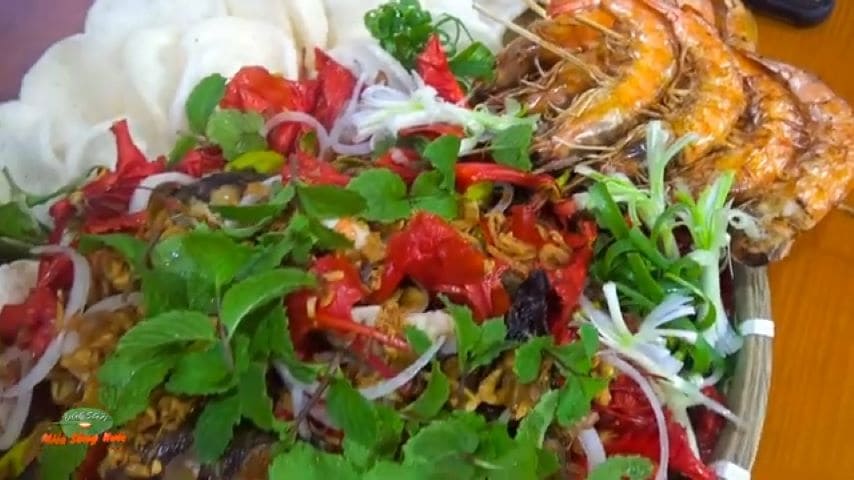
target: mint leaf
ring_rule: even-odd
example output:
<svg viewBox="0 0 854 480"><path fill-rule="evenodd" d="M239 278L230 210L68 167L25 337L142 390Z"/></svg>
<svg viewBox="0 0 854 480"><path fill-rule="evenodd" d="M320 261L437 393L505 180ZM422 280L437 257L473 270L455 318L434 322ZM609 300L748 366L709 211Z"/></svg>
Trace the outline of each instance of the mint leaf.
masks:
<svg viewBox="0 0 854 480"><path fill-rule="evenodd" d="M478 432L473 425L464 419L456 418L452 418L444 420L435 421L419 430L417 434L411 437L403 447L405 463L410 464L437 462L445 460L449 457L454 457L459 459L472 454L476 451L480 442Z"/></svg>
<svg viewBox="0 0 854 480"><path fill-rule="evenodd" d="M267 150L267 143L265 139L260 133L264 126L264 119L260 114L253 112L243 112L232 109L226 109L217 111L210 115L205 130L206 137L220 147L226 160L232 160L247 152L254 151Z"/></svg>
<svg viewBox="0 0 854 480"><path fill-rule="evenodd" d="M442 372L440 364L434 361L427 386L418 398L406 408L406 412L412 414L416 417L422 420L427 420L436 416L448 400L450 395L450 383L446 375Z"/></svg>
<svg viewBox="0 0 854 480"><path fill-rule="evenodd" d="M185 236L183 242L185 251L195 264L199 272L208 279L219 289L233 280L238 271L250 258L252 251L249 247L239 244L221 232L204 232L194 231Z"/></svg>
<svg viewBox="0 0 854 480"><path fill-rule="evenodd" d="M446 135L438 138L427 145L423 152L423 157L427 159L442 176L440 187L447 192L451 192L455 191L455 165L459 157L461 142L459 137L451 135Z"/></svg>
<svg viewBox="0 0 854 480"><path fill-rule="evenodd" d="M46 480L68 480L75 471L83 462L86 457L88 449L88 444L74 444L70 443L66 445L41 445L39 454L38 465L38 473L37 477Z"/></svg>
<svg viewBox="0 0 854 480"><path fill-rule="evenodd" d="M558 423L563 426L570 426L577 422L590 412L591 406L591 400L585 392L579 379L575 375L570 375L565 379L565 383L560 392L556 413Z"/></svg>
<svg viewBox="0 0 854 480"><path fill-rule="evenodd" d="M377 420L373 405L348 383L343 380L334 380L331 384L326 399L326 404L330 417L344 432L345 436L367 448L372 448L377 440Z"/></svg>
<svg viewBox="0 0 854 480"><path fill-rule="evenodd" d="M406 185L400 177L388 169L371 169L363 172L349 183L348 190L354 191L363 197L367 206L365 211L362 215L366 220L388 223L409 217L411 209L407 197Z"/></svg>
<svg viewBox="0 0 854 480"><path fill-rule="evenodd" d="M265 204L248 205L212 205L210 209L226 219L233 220L245 224L256 224L263 221L270 220L283 212L295 195L295 191L294 187L290 185L286 185L273 194L272 198Z"/></svg>
<svg viewBox="0 0 854 480"><path fill-rule="evenodd" d="M240 400L241 412L242 416L249 419L258 427L265 430L271 430L276 420L273 414L273 403L268 394L266 380L266 365L263 366L257 363L252 363L241 377L238 386L238 393Z"/></svg>
<svg viewBox="0 0 854 480"><path fill-rule="evenodd" d="M318 450L304 442L299 442L288 452L277 456L270 465L269 472L269 480L359 480L360 476L355 471L345 460L343 456L332 454Z"/></svg>
<svg viewBox="0 0 854 480"><path fill-rule="evenodd" d="M532 167L529 151L533 135L533 125L525 124L518 124L509 127L496 133L491 145L492 153L494 159L497 163L501 164L525 171L530 171Z"/></svg>
<svg viewBox="0 0 854 480"><path fill-rule="evenodd" d="M120 338L115 351L117 355L144 355L148 352L158 347L191 342L212 342L216 340L214 325L209 317L196 311L171 311L142 321L133 327Z"/></svg>
<svg viewBox="0 0 854 480"><path fill-rule="evenodd" d="M297 195L301 206L308 215L322 220L327 219L355 216L361 214L366 208L366 203L362 196L355 192L344 188L331 185L318 185L314 186L304 185L297 185Z"/></svg>
<svg viewBox="0 0 854 480"><path fill-rule="evenodd" d="M491 480L538 480L538 449L529 444L519 444L497 459L493 462L494 468L490 469L488 477Z"/></svg>
<svg viewBox="0 0 854 480"><path fill-rule="evenodd" d="M113 418L115 425L119 426L134 418L147 408L149 395L153 389L163 382L168 373L177 362L177 356L173 353L169 353L155 350L144 356L112 356L99 367L97 375L99 382L99 400L109 412Z"/></svg>
<svg viewBox="0 0 854 480"><path fill-rule="evenodd" d="M430 339L423 331L411 325L407 325L405 328L405 333L408 343L417 355L421 355L431 348L433 342Z"/></svg>
<svg viewBox="0 0 854 480"><path fill-rule="evenodd" d="M362 480L418 480L430 478L422 474L418 467L399 464L385 461L375 463L374 467L362 476Z"/></svg>
<svg viewBox="0 0 854 480"><path fill-rule="evenodd" d="M517 430L516 439L518 442L530 444L538 447L542 447L546 432L554 420L556 410L559 398L559 391L549 391L542 396L535 407L527 416L522 419Z"/></svg>
<svg viewBox="0 0 854 480"><path fill-rule="evenodd" d="M145 242L133 236L125 234L107 234L103 235L85 235L81 236L78 247L78 250L85 255L101 247L107 247L119 252L136 271L141 271L145 265L145 257L148 247Z"/></svg>
<svg viewBox="0 0 854 480"><path fill-rule="evenodd" d="M279 235L275 241L258 249L257 247L251 256L243 266L237 275L237 279L244 279L252 275L268 271L280 266L285 258L293 249L295 241L288 235Z"/></svg>
<svg viewBox="0 0 854 480"><path fill-rule="evenodd" d="M225 451L232 438L234 427L239 423L241 416L241 405L237 393L214 399L208 402L197 420L194 430L194 449L202 463L210 463L218 460Z"/></svg>
<svg viewBox="0 0 854 480"><path fill-rule="evenodd" d="M271 356L280 359L286 359L295 358L294 348L289 333L287 316L282 305L275 303L269 307L257 311L252 315L259 317L254 326L244 331L255 332L251 339L250 350L252 357L259 360L265 360Z"/></svg>
<svg viewBox="0 0 854 480"><path fill-rule="evenodd" d="M189 95L185 104L185 110L190 128L194 132L200 134L204 133L210 117L221 100L224 95L227 81L226 78L218 74L212 74L199 82Z"/></svg>
<svg viewBox="0 0 854 480"><path fill-rule="evenodd" d="M288 268L280 268L255 275L237 283L228 290L223 297L220 313L220 319L231 337L234 334L240 323L249 313L289 293L304 287L309 287L315 284L314 276L299 270Z"/></svg>
<svg viewBox="0 0 854 480"><path fill-rule="evenodd" d="M513 369L520 382L524 384L530 383L536 380L539 375L542 361L543 350L553 345L553 341L551 337L537 337L529 340L516 349Z"/></svg>
<svg viewBox="0 0 854 480"><path fill-rule="evenodd" d="M610 457L604 462L592 469L588 476L588 480L620 480L624 479L633 480L646 480L652 477L655 468L653 464L649 459L638 456L626 456L616 455Z"/></svg>
<svg viewBox="0 0 854 480"><path fill-rule="evenodd" d="M374 444L367 446L361 443L350 436L345 436L343 443L344 457L360 470L365 470L369 468L379 459L384 458L388 459L393 458L398 449L404 426L403 421L398 413L393 408L377 403L374 407L377 429L377 436Z"/></svg>
<svg viewBox="0 0 854 480"><path fill-rule="evenodd" d="M205 350L183 353L165 386L167 391L177 394L190 395L207 395L224 392L233 386L230 367L226 360L226 353L221 343L217 342Z"/></svg>
<svg viewBox="0 0 854 480"><path fill-rule="evenodd" d="M440 185L442 181L442 174L437 171L429 171L420 174L413 183L410 194L411 198L412 210L430 212L449 220L457 219L459 212L459 207L455 193L443 190Z"/></svg>

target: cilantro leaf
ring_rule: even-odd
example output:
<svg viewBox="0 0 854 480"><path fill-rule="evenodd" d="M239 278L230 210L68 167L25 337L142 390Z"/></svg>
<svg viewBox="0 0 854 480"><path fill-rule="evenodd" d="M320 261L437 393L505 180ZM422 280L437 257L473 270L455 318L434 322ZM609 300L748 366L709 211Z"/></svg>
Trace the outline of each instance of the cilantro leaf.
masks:
<svg viewBox="0 0 854 480"><path fill-rule="evenodd" d="M407 325L405 328L405 333L407 341L417 355L421 355L425 352L432 346L432 342L425 332L411 325Z"/></svg>
<svg viewBox="0 0 854 480"><path fill-rule="evenodd" d="M450 383L446 375L442 372L441 367L438 362L434 362L432 368L429 380L425 389L417 399L405 409L407 412L412 414L422 420L426 420L435 417L441 410L450 397Z"/></svg>
<svg viewBox="0 0 854 480"><path fill-rule="evenodd" d="M112 356L98 369L99 391L99 400L110 413L116 425L121 425L134 418L147 408L149 395L154 388L163 382L168 373L177 362L177 357L174 353L156 352L156 355L138 356Z"/></svg>
<svg viewBox="0 0 854 480"><path fill-rule="evenodd" d="M128 331L119 340L115 351L116 355L143 355L159 347L191 342L212 342L216 340L214 325L209 316L193 311L171 311L143 320Z"/></svg>
<svg viewBox="0 0 854 480"><path fill-rule="evenodd" d="M194 132L200 134L204 133L210 117L224 95L227 81L226 78L218 74L212 74L199 82L189 95L185 104L185 110L190 128Z"/></svg>
<svg viewBox="0 0 854 480"><path fill-rule="evenodd" d="M528 124L518 124L509 127L496 133L491 145L493 157L497 163L509 166L520 170L529 171L532 169L532 165L529 152L531 143L533 136L533 126Z"/></svg>
<svg viewBox="0 0 854 480"><path fill-rule="evenodd" d="M291 292L304 287L313 286L315 282L313 275L291 268L280 268L254 275L237 283L228 290L223 297L220 313L220 318L230 337L234 334L240 323L249 313Z"/></svg>
<svg viewBox="0 0 854 480"><path fill-rule="evenodd" d="M199 416L194 429L194 449L202 463L210 463L217 460L225 451L232 438L234 427L239 423L241 416L241 404L239 396L235 393L209 401Z"/></svg>
<svg viewBox="0 0 854 480"><path fill-rule="evenodd" d="M187 395L206 395L224 392L233 386L230 367L226 360L226 353L222 344L218 342L204 350L184 353L178 361L168 381L165 386L166 390L172 393Z"/></svg>
<svg viewBox="0 0 854 480"><path fill-rule="evenodd" d="M449 62L450 68L456 77L462 79L467 79L489 81L493 79L495 70L496 58L492 51L481 42L473 42L467 47L455 55Z"/></svg>
<svg viewBox="0 0 854 480"><path fill-rule="evenodd" d="M520 382L526 384L535 381L539 374L542 361L543 350L553 345L553 341L551 337L536 337L529 340L516 349L513 369Z"/></svg>
<svg viewBox="0 0 854 480"><path fill-rule="evenodd" d="M427 145L423 152L423 157L427 159L442 176L440 186L444 191L453 192L455 188L455 165L460 153L461 141L459 137L451 135L445 135L438 138Z"/></svg>
<svg viewBox="0 0 854 480"><path fill-rule="evenodd" d="M198 271L212 282L218 290L233 280L238 271L250 257L252 253L251 248L244 245L239 244L221 232L206 232L194 231L185 236L183 242L185 251L195 264Z"/></svg>
<svg viewBox="0 0 854 480"><path fill-rule="evenodd" d="M599 349L599 338L598 333L595 327L589 324L583 324L579 329L580 340L586 357L591 359L595 356Z"/></svg>
<svg viewBox="0 0 854 480"><path fill-rule="evenodd" d="M654 471L654 465L649 459L638 456L626 456L616 455L610 457L604 462L592 469L587 480L615 480L627 478L630 480L645 480L651 477Z"/></svg>
<svg viewBox="0 0 854 480"><path fill-rule="evenodd" d="M309 215L322 220L327 219L360 215L366 208L366 203L364 198L354 191L332 185L297 185L297 194L302 208Z"/></svg>
<svg viewBox="0 0 854 480"><path fill-rule="evenodd" d="M457 218L459 213L459 207L455 193L446 191L441 188L442 174L437 171L429 171L420 174L413 183L410 194L412 207L413 210L422 210L436 214L446 219L451 220Z"/></svg>
<svg viewBox="0 0 854 480"><path fill-rule="evenodd" d="M86 457L88 449L88 444L76 444L70 443L66 445L42 445L40 449L38 463L38 473L37 477L46 480L68 480L75 471L83 462Z"/></svg>
<svg viewBox="0 0 854 480"><path fill-rule="evenodd" d="M458 360L462 371L467 372L476 367L487 365L493 361L504 351L513 346L505 340L507 331L503 318L497 318L486 320L481 326L475 323L471 309L465 306L453 304L443 297L448 312L454 320L457 339Z"/></svg>
<svg viewBox="0 0 854 480"><path fill-rule="evenodd" d="M570 371L576 374L583 375L588 374L592 368L593 355L587 355L588 349L581 340L574 342L559 346L554 346L548 349L549 353L555 358L562 369Z"/></svg>
<svg viewBox="0 0 854 480"><path fill-rule="evenodd" d="M267 366L256 363L252 363L241 377L238 386L238 395L240 399L240 406L242 416L249 419L258 427L265 430L270 430L277 421L273 415L273 403L267 392L266 375Z"/></svg>
<svg viewBox="0 0 854 480"><path fill-rule="evenodd" d="M290 480L294 479L309 480L358 480L360 477L341 455L337 455L318 450L304 442L299 442L288 452L277 456L270 465L269 472L269 480Z"/></svg>
<svg viewBox="0 0 854 480"><path fill-rule="evenodd" d="M243 112L233 109L217 110L209 116L205 131L207 138L220 147L226 160L232 160L247 152L267 149L267 143L265 139L260 133L264 126L264 119L260 114L253 112Z"/></svg>
<svg viewBox="0 0 854 480"><path fill-rule="evenodd" d="M140 271L144 268L145 262L145 257L148 247L144 241L130 235L124 234L106 234L102 235L84 235L80 238L78 249L82 254L87 254L103 246L111 248L121 254L134 269Z"/></svg>
<svg viewBox="0 0 854 480"><path fill-rule="evenodd" d="M348 383L343 380L334 380L331 384L326 399L326 403L330 417L344 432L346 437L368 448L372 448L377 440L377 423L373 405Z"/></svg>
<svg viewBox="0 0 854 480"><path fill-rule="evenodd" d="M410 217L410 207L407 197L406 185L400 177L388 169L371 169L363 172L349 183L347 188L361 195L365 200L367 207L362 216L367 220L388 223Z"/></svg>
<svg viewBox="0 0 854 480"><path fill-rule="evenodd" d="M542 396L532 411L522 419L517 430L516 439L518 442L530 444L538 447L542 447L546 432L554 419L559 397L559 391L549 391Z"/></svg>

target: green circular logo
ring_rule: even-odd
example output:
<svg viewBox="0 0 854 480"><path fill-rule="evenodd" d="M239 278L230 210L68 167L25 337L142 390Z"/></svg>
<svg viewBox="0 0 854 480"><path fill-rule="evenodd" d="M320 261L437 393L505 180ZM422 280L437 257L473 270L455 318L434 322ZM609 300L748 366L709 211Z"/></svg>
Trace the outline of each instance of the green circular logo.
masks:
<svg viewBox="0 0 854 480"><path fill-rule="evenodd" d="M62 431L66 436L71 437L76 434L97 435L108 431L113 425L113 420L110 415L100 409L88 408L77 408L65 412L62 417L60 423Z"/></svg>

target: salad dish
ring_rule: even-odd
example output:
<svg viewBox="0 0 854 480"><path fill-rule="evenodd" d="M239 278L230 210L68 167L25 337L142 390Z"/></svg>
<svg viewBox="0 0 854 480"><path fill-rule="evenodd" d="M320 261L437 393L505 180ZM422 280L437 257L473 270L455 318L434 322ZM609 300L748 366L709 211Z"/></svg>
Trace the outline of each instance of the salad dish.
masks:
<svg viewBox="0 0 854 480"><path fill-rule="evenodd" d="M755 24L739 1L583 0L461 2L137 1L97 0L88 15L85 32L56 43L25 77L20 99L0 105L1 194L0 198L0 387L0 478L77 479L587 479L717 479L715 451L724 428L751 429L763 419L737 416L726 396L745 340L735 310L734 263L756 266L784 257L799 234L813 227L850 192L854 161L848 150L854 131L851 108L813 75L755 54ZM110 58L125 67L104 70Z"/></svg>

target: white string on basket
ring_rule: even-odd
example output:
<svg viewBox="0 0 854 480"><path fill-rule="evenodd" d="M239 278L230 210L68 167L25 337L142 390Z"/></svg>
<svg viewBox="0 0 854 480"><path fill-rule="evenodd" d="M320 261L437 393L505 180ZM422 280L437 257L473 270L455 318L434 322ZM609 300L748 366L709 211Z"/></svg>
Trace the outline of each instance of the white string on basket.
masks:
<svg viewBox="0 0 854 480"><path fill-rule="evenodd" d="M739 329L743 336L759 336L771 338L775 337L775 325L773 321L769 319L757 318L752 319L747 319L740 324Z"/></svg>
<svg viewBox="0 0 854 480"><path fill-rule="evenodd" d="M719 480L751 480L751 475L750 471L732 462L724 460L720 460L712 464L711 466Z"/></svg>

